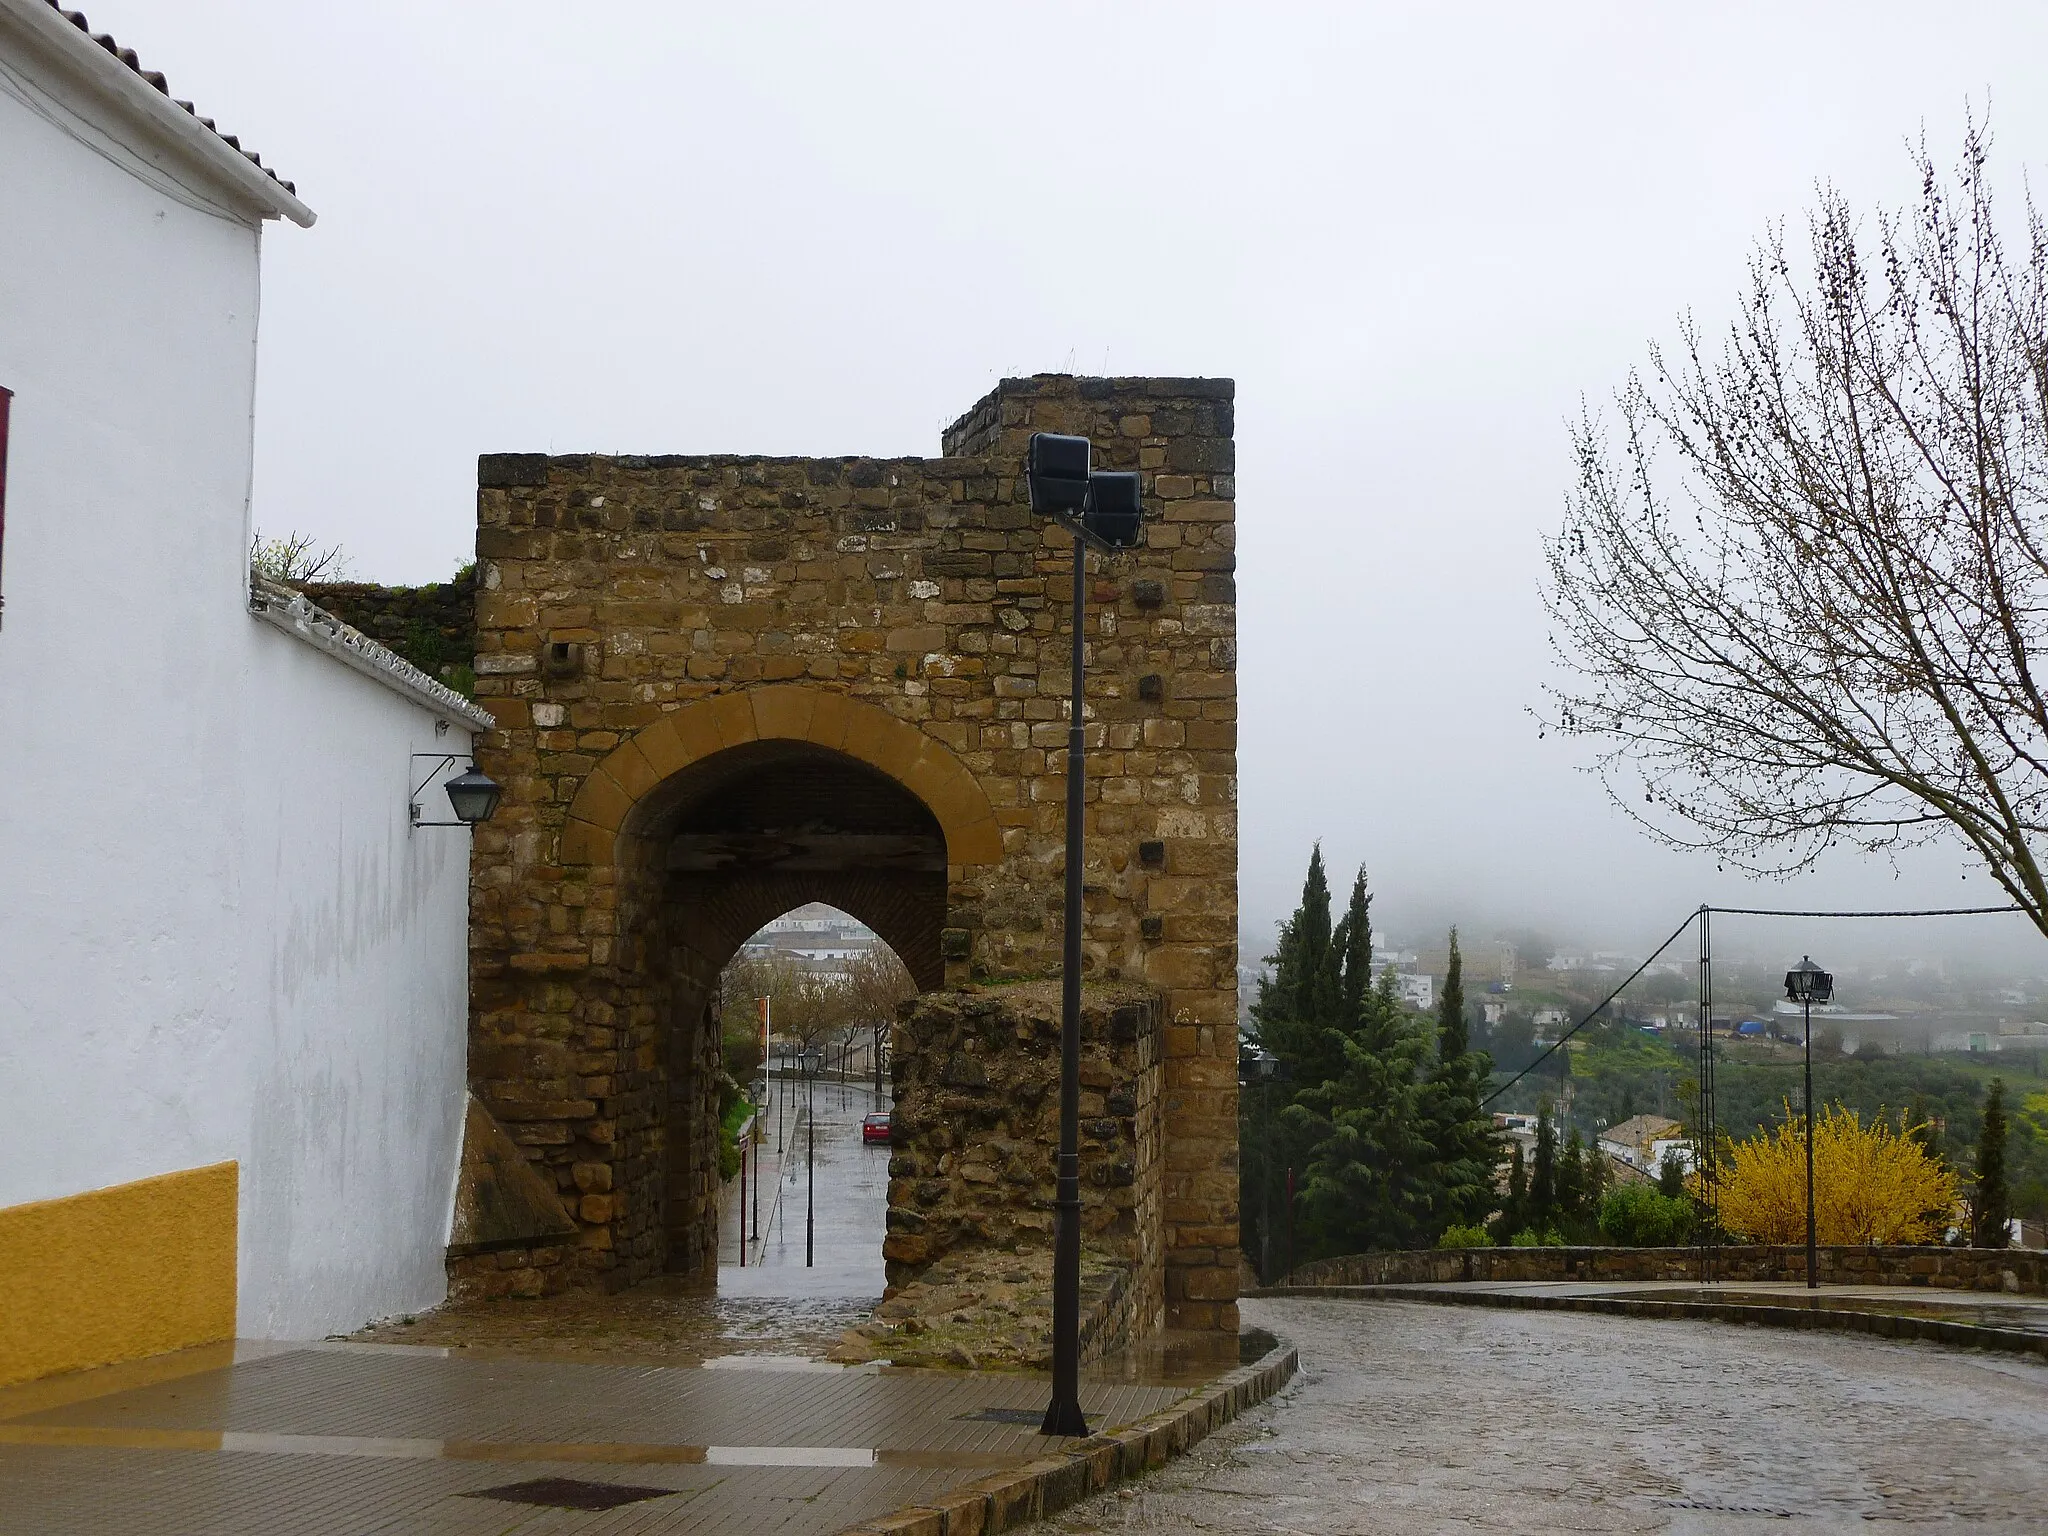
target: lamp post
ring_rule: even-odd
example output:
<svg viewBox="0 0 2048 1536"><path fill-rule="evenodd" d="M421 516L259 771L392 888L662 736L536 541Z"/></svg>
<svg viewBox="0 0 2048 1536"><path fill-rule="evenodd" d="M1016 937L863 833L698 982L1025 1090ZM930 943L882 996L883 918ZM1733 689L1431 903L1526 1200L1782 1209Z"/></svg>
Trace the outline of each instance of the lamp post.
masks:
<svg viewBox="0 0 2048 1536"><path fill-rule="evenodd" d="M815 1155L815 1087L818 1068L822 1065L823 1056L821 1050L814 1060L807 1054L805 1059L808 1066L806 1104L804 1112L807 1139L806 1154L806 1248L805 1267L813 1267L814 1257Z"/></svg>
<svg viewBox="0 0 2048 1536"><path fill-rule="evenodd" d="M1827 1003L1832 995L1832 976L1816 966L1809 956L1803 958L1800 966L1786 973L1785 982L1788 1000L1802 1004L1804 1016L1804 1092L1806 1204L1806 1267L1808 1289L1818 1289L1817 1233L1814 1193L1814 1106L1813 1102L1811 1037L1811 1010L1814 1003Z"/></svg>
<svg viewBox="0 0 2048 1536"><path fill-rule="evenodd" d="M1092 471L1092 446L1086 437L1036 433L1030 439L1024 469L1031 509L1050 518L1073 533L1071 695L1067 758L1066 837L1059 1134L1056 1177L1053 1307L1052 1393L1040 1430L1041 1434L1084 1437L1089 1432L1078 1402L1080 1211L1078 1167L1079 1075L1084 861L1085 551L1089 544L1110 552L1136 544L1141 516L1140 477L1137 473Z"/></svg>
<svg viewBox="0 0 2048 1536"><path fill-rule="evenodd" d="M1240 1088L1256 1085L1259 1089L1260 1139L1259 1164L1260 1207L1258 1273L1262 1283L1270 1282L1272 1252L1271 1199L1272 1124L1270 1102L1271 1086L1282 1065L1274 1053L1259 1047L1252 1047L1240 1053Z"/></svg>

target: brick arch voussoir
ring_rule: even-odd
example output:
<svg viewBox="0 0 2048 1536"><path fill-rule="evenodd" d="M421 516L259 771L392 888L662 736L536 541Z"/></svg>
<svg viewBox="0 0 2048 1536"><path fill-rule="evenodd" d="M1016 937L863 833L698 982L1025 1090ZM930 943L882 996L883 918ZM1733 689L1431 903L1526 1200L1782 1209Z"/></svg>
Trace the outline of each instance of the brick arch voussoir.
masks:
<svg viewBox="0 0 2048 1536"><path fill-rule="evenodd" d="M1001 861L1002 841L991 801L973 773L942 743L880 707L844 694L791 683L712 696L666 714L614 749L586 775L571 804L559 847L559 862L573 866L611 863L636 807L660 784L697 762L734 747L765 740L802 741L853 757L897 780L932 812L945 837L949 864L989 864Z"/></svg>

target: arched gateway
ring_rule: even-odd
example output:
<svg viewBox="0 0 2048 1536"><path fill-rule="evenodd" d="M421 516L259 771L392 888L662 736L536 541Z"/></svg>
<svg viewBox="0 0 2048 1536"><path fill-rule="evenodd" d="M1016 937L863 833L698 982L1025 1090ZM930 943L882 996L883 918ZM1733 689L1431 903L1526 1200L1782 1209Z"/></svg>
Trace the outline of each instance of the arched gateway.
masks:
<svg viewBox="0 0 2048 1536"><path fill-rule="evenodd" d="M1060 943L1065 662L1071 642L1066 543L1030 518L1017 476L1030 430L1088 433L1109 465L1145 471L1147 543L1097 573L1089 612L1091 749L1086 957L1091 975L1149 984L1162 1016L1160 1221L1168 1318L1188 1326L1235 1326L1235 664L1230 384L1203 380L1078 380L1010 380L947 433L945 459L901 460L488 456L480 463L477 693L499 721L478 759L507 789L499 815L475 836L472 1083L480 1100L535 1160L577 1225L570 1250L459 1261L542 1266L545 1284L698 1269L716 1253L716 1033L710 995L720 968L760 924L803 901L826 901L875 928L926 990L1056 970Z"/></svg>

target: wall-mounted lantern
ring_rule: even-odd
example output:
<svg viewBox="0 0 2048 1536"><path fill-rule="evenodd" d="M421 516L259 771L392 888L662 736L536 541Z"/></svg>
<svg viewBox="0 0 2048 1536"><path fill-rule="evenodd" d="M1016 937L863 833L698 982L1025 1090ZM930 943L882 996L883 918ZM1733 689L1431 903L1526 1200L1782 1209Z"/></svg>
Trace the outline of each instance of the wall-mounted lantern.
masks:
<svg viewBox="0 0 2048 1536"><path fill-rule="evenodd" d="M460 773L443 783L455 820L424 820L420 796L443 770L455 764L458 759L452 754L412 754L413 761L430 760L435 764L412 790L409 807L411 825L418 827L451 826L470 826L491 819L502 796L501 786L478 770L473 761Z"/></svg>

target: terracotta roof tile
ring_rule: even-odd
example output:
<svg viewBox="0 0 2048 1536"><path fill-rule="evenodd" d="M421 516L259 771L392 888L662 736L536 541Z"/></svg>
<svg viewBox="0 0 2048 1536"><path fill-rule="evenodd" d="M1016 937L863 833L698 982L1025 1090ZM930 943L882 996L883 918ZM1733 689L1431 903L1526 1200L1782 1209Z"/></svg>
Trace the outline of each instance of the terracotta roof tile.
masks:
<svg viewBox="0 0 2048 1536"><path fill-rule="evenodd" d="M168 82L162 72L144 69L135 51L121 46L107 33L92 33L87 18L82 12L64 9L58 0L48 0L49 6L164 96L170 97ZM222 133L212 119L199 115L192 102L171 97L176 106L180 107L289 192L296 196L296 186L264 165L256 151L243 148L235 135Z"/></svg>

